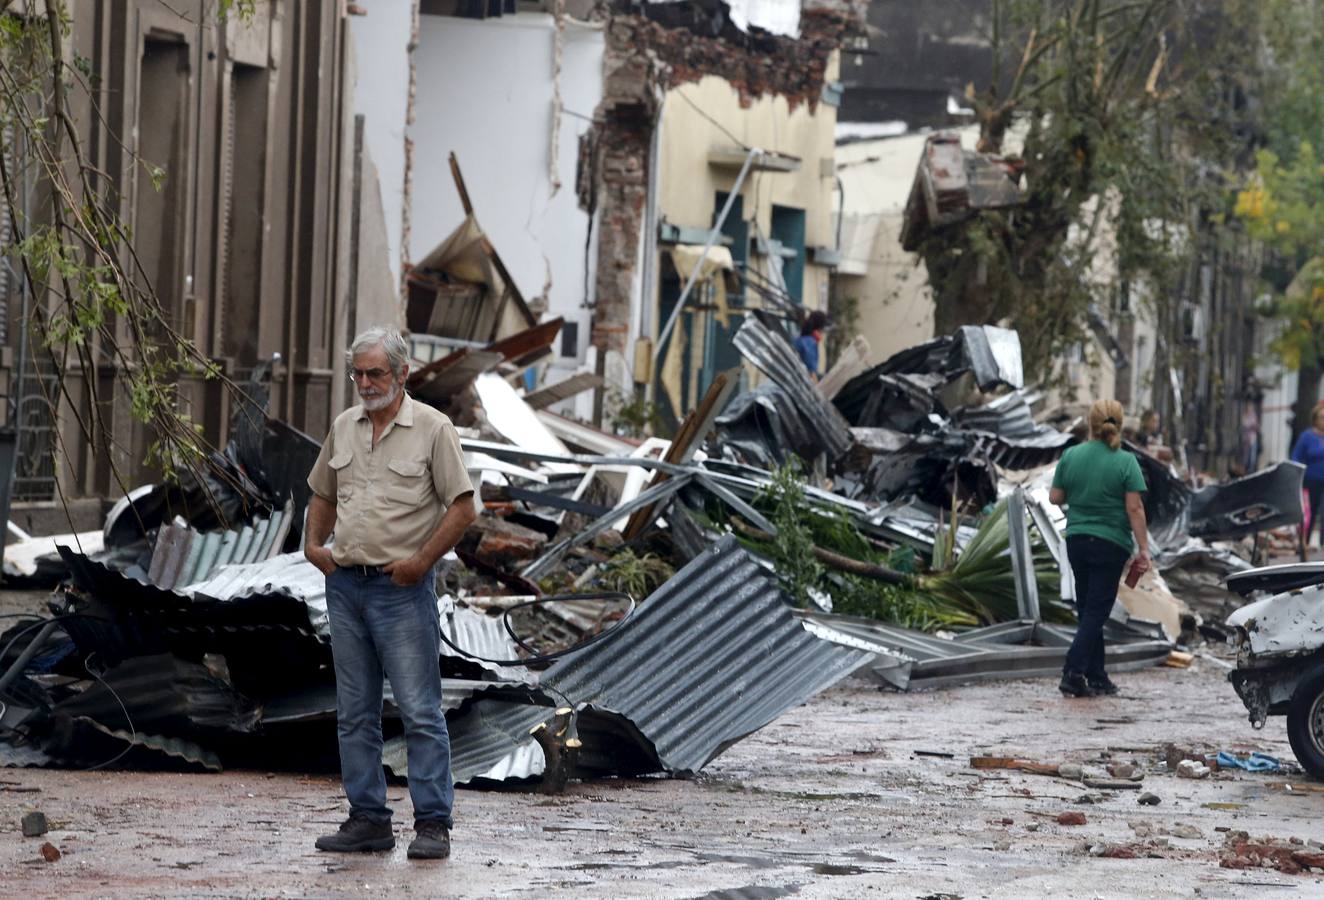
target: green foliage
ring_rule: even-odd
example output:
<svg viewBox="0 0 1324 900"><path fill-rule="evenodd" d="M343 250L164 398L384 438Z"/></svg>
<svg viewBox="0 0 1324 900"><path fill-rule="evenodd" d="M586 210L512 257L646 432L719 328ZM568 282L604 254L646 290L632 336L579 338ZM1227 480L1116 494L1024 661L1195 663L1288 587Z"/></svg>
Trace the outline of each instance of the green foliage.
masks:
<svg viewBox="0 0 1324 900"><path fill-rule="evenodd" d="M826 335L827 364L829 368L837 361L841 354L859 332L859 299L855 296L842 294L839 289L835 289L829 298L829 314L832 320L832 326Z"/></svg>
<svg viewBox="0 0 1324 900"><path fill-rule="evenodd" d="M659 408L642 396L629 394L619 391L612 391L610 395L611 399L611 409L607 418L615 433L634 438L643 438L651 434L659 433L663 427L663 420Z"/></svg>
<svg viewBox="0 0 1324 900"><path fill-rule="evenodd" d="M774 473L772 483L756 497L755 505L767 515L777 530L770 555L774 562L783 588L796 604L802 607L810 604L810 588L817 588L824 578L824 569L813 554L814 534L812 522L816 515L808 507L805 499L803 479L803 463L793 455L789 461Z"/></svg>
<svg viewBox="0 0 1324 900"><path fill-rule="evenodd" d="M219 21L225 23L233 13L243 22L250 22L256 10L257 0L218 0L216 15Z"/></svg>
<svg viewBox="0 0 1324 900"><path fill-rule="evenodd" d="M1324 359L1324 207L1324 165L1315 147L1324 146L1324 105L1319 101L1324 88L1324 4L1314 0L1266 0L1259 9L1260 30L1266 45L1265 66L1258 74L1265 105L1265 125L1269 146L1255 156L1255 167L1236 196L1232 212L1252 236L1265 243L1295 276L1287 290L1279 293L1260 311L1281 321L1282 327L1271 347L1290 369L1317 368Z"/></svg>
<svg viewBox="0 0 1324 900"><path fill-rule="evenodd" d="M645 599L675 574L675 569L669 563L652 553L644 553L641 557L627 547L618 552L601 567L596 577L596 584L601 590L627 593L637 601Z"/></svg>
<svg viewBox="0 0 1324 900"><path fill-rule="evenodd" d="M775 473L771 485L756 497L755 504L778 530L771 543L744 539L746 545L772 559L784 590L801 606L809 606L811 590L830 595L834 612L882 620L905 627L928 631L981 624L999 618L1016 618L1017 612L1009 559L1005 509L999 521L995 513L972 544L974 555L968 547L951 571L925 576L917 573L919 559L910 547L883 549L870 542L844 513L825 513L806 502L801 462L794 458ZM915 577L910 584L891 585L869 577L828 569L812 554L815 546ZM1011 583L1010 613L1006 612L1004 597L997 593ZM991 573L997 574L987 585L994 595L986 598L982 580ZM1051 585L1054 571L1047 567L1042 577ZM1044 588L1049 597L1056 585Z"/></svg>
<svg viewBox="0 0 1324 900"><path fill-rule="evenodd" d="M1014 577L1010 557L1010 526L1005 499L982 522L975 535L949 568L917 578L916 593L938 608L959 611L967 616L970 624L990 624L1017 618L1019 614ZM1034 554L1036 575L1041 601L1041 615L1047 621L1070 621L1070 614L1058 603L1050 601L1058 591L1056 567L1042 544Z"/></svg>
<svg viewBox="0 0 1324 900"><path fill-rule="evenodd" d="M1218 208L1224 185L1217 174L1195 176L1196 162L1233 160L1239 146L1231 86L1233 40L1244 41L1235 0L1215 10L1164 0L993 0L991 20L995 64L984 87L966 92L981 127L980 150L999 154L1013 125L1025 128L1024 151L1012 163L1023 166L1026 202L1010 210L983 210L964 222L928 233L919 244L936 298L936 330L943 334L962 324L1008 321L1020 331L1028 379L1056 384L1057 362L1068 348L1089 343L1088 311L1091 305L1109 309L1118 283L1096 259L1103 234L1113 233L1120 279L1149 281L1153 303L1169 304L1174 283L1195 243L1187 234L1202 209Z"/></svg>

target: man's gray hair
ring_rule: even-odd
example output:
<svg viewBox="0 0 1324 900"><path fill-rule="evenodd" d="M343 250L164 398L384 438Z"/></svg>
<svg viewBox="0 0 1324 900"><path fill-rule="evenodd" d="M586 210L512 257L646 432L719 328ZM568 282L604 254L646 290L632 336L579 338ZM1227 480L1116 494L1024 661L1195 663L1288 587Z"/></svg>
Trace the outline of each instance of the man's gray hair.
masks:
<svg viewBox="0 0 1324 900"><path fill-rule="evenodd" d="M346 354L346 364L352 366L355 356L380 345L386 354L393 374L398 377L409 360L409 350L407 342L398 329L391 326L375 326L364 331L355 338Z"/></svg>

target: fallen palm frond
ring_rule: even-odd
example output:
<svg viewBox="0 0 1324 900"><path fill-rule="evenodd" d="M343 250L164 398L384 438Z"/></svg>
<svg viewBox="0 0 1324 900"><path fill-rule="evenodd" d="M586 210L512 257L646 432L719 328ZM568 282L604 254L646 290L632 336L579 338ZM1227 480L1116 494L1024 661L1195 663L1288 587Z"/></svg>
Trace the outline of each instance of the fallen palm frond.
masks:
<svg viewBox="0 0 1324 900"><path fill-rule="evenodd" d="M940 528L927 573L917 571L917 556L908 548L891 548L865 536L846 513L827 513L806 502L800 472L793 462L775 473L773 481L755 500L755 505L778 528L774 536L732 515L727 521L746 547L771 559L787 592L800 607L829 596L834 612L868 617L926 631L984 625L1019 618L1019 609L1010 555L1010 535L1006 503L999 503L980 525L971 541L958 553L955 547L956 528ZM1048 621L1071 622L1071 612L1055 600L1059 584L1056 566L1040 540L1032 545L1043 616Z"/></svg>
<svg viewBox="0 0 1324 900"><path fill-rule="evenodd" d="M913 589L920 595L929 597L936 605L966 612L983 625L1019 618L1019 608L1010 554L1010 525L1007 513L1007 503L1003 499L981 524L973 537L948 568L917 576ZM1058 579L1055 567L1042 545L1035 554L1035 572L1041 598L1053 598L1057 595ZM1050 600L1041 603L1041 614L1046 621L1068 622L1072 620L1070 612L1058 602Z"/></svg>

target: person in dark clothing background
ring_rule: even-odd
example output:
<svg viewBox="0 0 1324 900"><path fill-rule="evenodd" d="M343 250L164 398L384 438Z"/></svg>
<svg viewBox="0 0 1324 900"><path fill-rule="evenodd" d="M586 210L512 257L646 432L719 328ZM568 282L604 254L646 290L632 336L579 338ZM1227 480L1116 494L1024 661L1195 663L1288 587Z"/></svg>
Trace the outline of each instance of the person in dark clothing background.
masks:
<svg viewBox="0 0 1324 900"><path fill-rule="evenodd" d="M1304 487L1307 493L1310 507L1309 528L1303 537L1308 542L1318 526L1320 535L1324 536L1324 511L1320 508L1324 500L1324 403L1316 405L1313 411L1311 426L1298 437L1291 454L1291 460L1305 466Z"/></svg>
<svg viewBox="0 0 1324 900"><path fill-rule="evenodd" d="M806 366L812 379L817 381L819 361L819 346L823 338L823 333L829 323L829 318L826 313L816 310L808 315L802 327L800 336L795 339L794 344L796 350L802 361Z"/></svg>
<svg viewBox="0 0 1324 900"><path fill-rule="evenodd" d="M1134 547L1138 548L1135 565L1141 573L1149 568L1147 524L1141 494L1147 489L1136 456L1119 449L1124 410L1116 400L1094 401L1088 415L1090 440L1067 449L1056 465L1049 501L1067 508L1066 545L1074 581L1078 623L1076 635L1066 657L1060 691L1069 696L1084 697L1117 693L1117 687L1106 674L1103 629L1115 602L1122 573Z"/></svg>

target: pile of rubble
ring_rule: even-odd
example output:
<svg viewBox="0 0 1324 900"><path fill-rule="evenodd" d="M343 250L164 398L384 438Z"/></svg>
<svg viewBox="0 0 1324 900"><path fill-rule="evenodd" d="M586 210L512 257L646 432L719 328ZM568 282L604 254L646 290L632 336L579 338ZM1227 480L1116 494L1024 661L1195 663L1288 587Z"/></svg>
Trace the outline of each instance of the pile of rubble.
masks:
<svg viewBox="0 0 1324 900"><path fill-rule="evenodd" d="M738 372L721 374L672 440L629 440L554 414L548 406L601 382L588 375L522 395L513 384L551 348L561 323L534 325L472 219L411 277L412 395L449 413L457 424L482 515L438 575L444 642L441 666L456 782L538 779L552 790L570 777L697 771L736 741L857 670L897 690L989 678L1056 674L1072 638L1071 587L1058 511L1046 503L1046 477L1072 436L1033 419L1034 393L1022 384L1018 336L1001 328L965 328L866 369L855 352L820 383L812 382L776 324L747 316L735 344L767 381L740 394ZM0 634L0 765L191 767L335 765L335 698L323 577L300 553L308 473L319 450L318 441L266 416L265 371L257 372L207 480L134 489L111 510L101 533L20 542L5 552L6 575L63 579L45 618L23 619ZM1159 562L1170 567L1221 552L1202 541L1300 520L1299 470L1285 469L1194 495L1164 468L1149 467ZM1122 606L1109 626L1109 667L1117 671L1168 661L1182 624L1135 611L1161 607L1162 589L1149 586L1161 600ZM385 712L387 766L407 776L401 728L388 690ZM487 320L461 314L483 295L503 298ZM1298 485L1295 508L1264 489L1264 479Z"/></svg>

